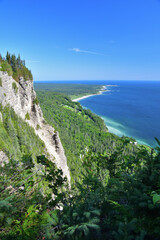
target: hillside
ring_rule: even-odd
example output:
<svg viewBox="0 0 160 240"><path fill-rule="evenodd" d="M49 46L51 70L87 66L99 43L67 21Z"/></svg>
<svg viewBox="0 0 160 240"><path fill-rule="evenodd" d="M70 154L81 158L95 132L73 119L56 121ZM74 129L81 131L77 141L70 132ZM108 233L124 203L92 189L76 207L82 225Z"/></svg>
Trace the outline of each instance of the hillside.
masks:
<svg viewBox="0 0 160 240"><path fill-rule="evenodd" d="M30 155L34 158L37 156L45 153L45 145L43 141L36 135L33 128L29 126L26 122L19 117L9 105L3 108L1 104L0 109L1 116L0 119L0 150L2 155L2 151L6 154L9 159L15 159L19 161L20 161L25 154Z"/></svg>
<svg viewBox="0 0 160 240"><path fill-rule="evenodd" d="M120 138L113 134L109 133L102 119L97 116L90 111L82 108L80 104L72 101L68 96L59 93L42 91L37 91L38 99L34 91L32 80L19 76L16 80L5 71L0 71L0 199L0 240L50 240L54 239L63 240L103 240L107 239L114 240L156 240L160 239L160 227L159 223L160 209L160 142L157 138L157 149L153 149L131 143L134 139L124 137ZM6 60L7 64L12 68L11 64ZM67 156L67 161L64 153L64 149ZM67 165L68 159L69 170Z"/></svg>
<svg viewBox="0 0 160 240"><path fill-rule="evenodd" d="M122 145L123 139L128 139L128 142L134 142L135 140L127 138L121 138L113 134L109 133L105 124L103 120L98 116L93 113L89 110L83 109L79 102L72 102L70 98L63 94L50 91L37 91L37 95L45 118L47 122L57 129L60 135L61 140L65 149L66 154L71 172L73 181L80 180L80 176L83 171L83 164L81 160L81 157L85 151L86 148L96 153L102 153L106 152L109 154L113 153L115 148ZM138 148L133 144L128 143L125 149L126 153L134 153Z"/></svg>
<svg viewBox="0 0 160 240"><path fill-rule="evenodd" d="M14 109L15 113L29 124L34 130L36 135L43 141L45 145L46 153L48 154L51 161L54 161L59 168L63 169L64 176L68 176L67 177L70 182L70 176L66 158L63 147L59 138L58 132L55 131L54 128L47 124L46 123L43 117L43 114L37 100L36 94L33 87L33 83L32 79L25 79L24 76L19 76L17 81L5 71L0 71L0 102L2 105L4 107L8 105ZM7 55L5 60L0 61L1 69L3 68L3 63L6 62L11 69L12 65L7 61Z"/></svg>

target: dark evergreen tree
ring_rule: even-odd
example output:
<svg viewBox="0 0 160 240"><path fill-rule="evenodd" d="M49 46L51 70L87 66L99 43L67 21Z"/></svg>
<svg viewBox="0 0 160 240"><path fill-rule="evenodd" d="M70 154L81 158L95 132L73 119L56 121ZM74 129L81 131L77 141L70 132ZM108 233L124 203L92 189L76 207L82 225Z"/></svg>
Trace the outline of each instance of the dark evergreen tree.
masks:
<svg viewBox="0 0 160 240"><path fill-rule="evenodd" d="M23 59L22 61L19 54L17 59L15 55L16 54L10 55L8 51L7 50L6 59L2 59L2 57L0 58L1 64L1 71L7 71L9 75L12 75L14 79L18 82L20 77L23 77L26 81L29 80L33 80L33 77L31 71L25 66L25 62Z"/></svg>
<svg viewBox="0 0 160 240"><path fill-rule="evenodd" d="M6 59L9 64L11 64L11 57L8 51L7 50Z"/></svg>
<svg viewBox="0 0 160 240"><path fill-rule="evenodd" d="M22 64L21 57L20 59L20 55L19 53L17 60L17 66L19 69L23 66L21 66Z"/></svg>

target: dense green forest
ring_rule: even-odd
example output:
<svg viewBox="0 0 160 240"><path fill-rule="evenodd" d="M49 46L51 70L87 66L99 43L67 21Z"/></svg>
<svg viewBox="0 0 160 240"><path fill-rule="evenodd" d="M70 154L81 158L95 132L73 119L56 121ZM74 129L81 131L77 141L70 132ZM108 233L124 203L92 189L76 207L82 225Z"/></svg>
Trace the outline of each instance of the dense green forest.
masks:
<svg viewBox="0 0 160 240"><path fill-rule="evenodd" d="M25 62L23 59L22 61L19 54L17 58L14 53L11 56L11 54L7 52L5 59L0 53L0 70L8 73L8 75L13 77L17 82L19 82L19 78L22 77L26 80L33 80L33 77L31 71L25 66Z"/></svg>
<svg viewBox="0 0 160 240"><path fill-rule="evenodd" d="M34 85L35 90L38 91L43 91L50 92L50 91L62 93L68 96L72 99L78 98L79 97L88 95L93 94L97 94L102 88L102 86L100 85L77 84L67 83L68 84L62 83L41 83L35 82Z"/></svg>
<svg viewBox="0 0 160 240"><path fill-rule="evenodd" d="M83 170L83 164L81 160L83 153L84 149L89 149L97 153L99 152L102 153L106 152L111 154L116 146L121 146L122 142L121 138L113 134L109 133L107 129L103 120L98 116L93 113L89 110L83 109L79 102L72 102L70 98L60 93L41 91L37 91L37 95L45 118L48 123L52 125L55 129L59 131L60 136L63 146L64 146L72 176L72 181L80 180L81 173ZM126 152L134 153L137 148L134 144L129 143L126 148ZM130 139L133 143L136 140Z"/></svg>
<svg viewBox="0 0 160 240"><path fill-rule="evenodd" d="M77 183L72 190L67 189L66 180L62 176L62 171L57 169L53 163L49 161L43 156L38 156L36 164L30 156L26 156L21 159L21 165L13 160L0 167L0 235L0 239L7 240L17 239L18 240L53 239L66 240L83 239L102 240L106 239L115 240L126 240L130 239L137 240L156 240L160 239L160 227L159 223L160 219L160 185L160 147L157 148L157 152L148 152L144 147L140 147L134 156L129 154L124 156L125 145L129 143L124 139L123 144L120 148L115 148L112 154L97 154L90 151L84 152L82 160L84 167L83 179L81 184Z"/></svg>
<svg viewBox="0 0 160 240"><path fill-rule="evenodd" d="M160 142L157 138L157 149L152 149L142 145L136 145L132 143L136 140L125 137L121 138L108 132L103 120L89 110L83 109L80 103L71 101L70 97L60 93L56 93L52 91L38 91L37 95L44 114L45 120L58 130L66 153L72 179L71 189L68 187L67 180L63 175L62 170L57 168L55 164L47 159L46 156L44 143L35 135L34 129L30 127L27 123L17 116L10 106L2 107L0 104L0 152L3 151L10 160L0 164L0 240L50 240L54 239L61 240L132 240L160 240Z"/></svg>
<svg viewBox="0 0 160 240"><path fill-rule="evenodd" d="M13 109L9 106L4 107L4 109L0 104L0 111L2 118L2 120L0 120L0 150L4 151L9 158L10 159L12 159L20 161L23 156L23 155L28 154L34 157L35 157L40 154L44 153L44 144L35 133L33 128L29 126L26 122L16 115Z"/></svg>

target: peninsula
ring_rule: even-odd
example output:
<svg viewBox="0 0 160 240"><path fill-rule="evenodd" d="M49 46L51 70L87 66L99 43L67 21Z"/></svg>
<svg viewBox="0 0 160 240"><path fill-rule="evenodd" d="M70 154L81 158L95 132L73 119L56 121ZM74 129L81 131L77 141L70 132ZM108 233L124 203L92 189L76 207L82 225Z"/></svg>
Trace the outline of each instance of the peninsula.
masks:
<svg viewBox="0 0 160 240"><path fill-rule="evenodd" d="M106 85L102 86L102 87L100 91L97 91L99 92L95 94L85 95L83 96L78 98L72 99L73 102L77 102L81 100L85 99L89 97L97 95L101 95L103 92L107 91L107 85Z"/></svg>

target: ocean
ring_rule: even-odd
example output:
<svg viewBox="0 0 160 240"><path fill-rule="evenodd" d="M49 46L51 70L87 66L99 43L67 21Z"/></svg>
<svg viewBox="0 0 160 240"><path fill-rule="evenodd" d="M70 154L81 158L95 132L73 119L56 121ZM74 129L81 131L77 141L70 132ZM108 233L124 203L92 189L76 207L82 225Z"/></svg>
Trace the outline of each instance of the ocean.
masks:
<svg viewBox="0 0 160 240"><path fill-rule="evenodd" d="M154 148L157 144L154 137L160 138L160 81L104 81L100 83L104 85L111 85L107 87L108 92L105 92L101 95L96 95L79 101L83 107L88 108L98 115L103 118L110 132L111 132L119 136L127 136L135 138L137 142L148 145Z"/></svg>
<svg viewBox="0 0 160 240"><path fill-rule="evenodd" d="M109 91L104 92L100 95L95 95L84 99L79 101L83 107L91 110L98 115L103 118L105 123L109 130L111 132L119 136L127 136L135 138L137 142L148 145L154 148L157 144L154 137L160 138L160 81L117 81L111 80L113 81L53 81L53 83L69 83L92 84L107 85L107 90Z"/></svg>

